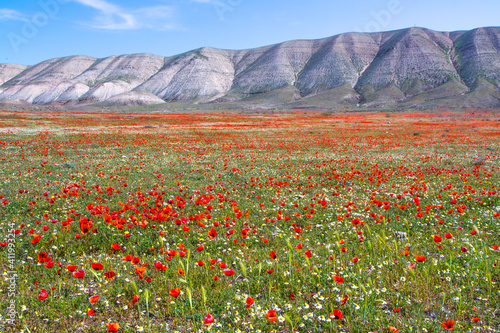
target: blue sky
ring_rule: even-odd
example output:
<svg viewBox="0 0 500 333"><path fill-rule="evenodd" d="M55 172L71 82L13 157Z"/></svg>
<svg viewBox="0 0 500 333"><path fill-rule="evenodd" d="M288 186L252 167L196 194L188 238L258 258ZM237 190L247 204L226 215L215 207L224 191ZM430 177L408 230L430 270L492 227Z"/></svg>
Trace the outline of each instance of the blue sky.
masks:
<svg viewBox="0 0 500 333"><path fill-rule="evenodd" d="M99 58L117 54L140 53L145 52L168 56L205 46L230 49L246 49L296 39L315 39L351 31L371 32L392 30L414 26L419 26L441 31L467 30L484 26L500 26L500 0L374 0L370 1L350 0L132 0L0 0L0 63L16 63L30 65L52 58L73 55L87 55Z"/></svg>

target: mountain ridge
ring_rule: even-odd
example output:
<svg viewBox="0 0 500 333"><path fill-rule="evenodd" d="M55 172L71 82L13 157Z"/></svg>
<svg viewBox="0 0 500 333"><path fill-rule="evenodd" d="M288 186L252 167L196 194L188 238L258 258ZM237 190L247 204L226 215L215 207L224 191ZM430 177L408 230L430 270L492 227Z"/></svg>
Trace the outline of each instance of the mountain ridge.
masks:
<svg viewBox="0 0 500 333"><path fill-rule="evenodd" d="M436 106L449 105L471 107L500 108L500 102L496 96L500 96L500 27L484 27L467 31L439 32L424 28L414 27L394 31L370 33L351 32L320 39L296 40L250 49L230 50L205 47L168 57L145 53L112 56L100 59L81 55L50 59L31 66L0 64L0 102L26 102L35 105L62 105L66 106L95 105L143 105L173 102L205 105L213 108L231 106L239 102L250 108L276 108L282 106L304 108L346 108L416 106ZM482 101L473 94L478 88L489 97Z"/></svg>

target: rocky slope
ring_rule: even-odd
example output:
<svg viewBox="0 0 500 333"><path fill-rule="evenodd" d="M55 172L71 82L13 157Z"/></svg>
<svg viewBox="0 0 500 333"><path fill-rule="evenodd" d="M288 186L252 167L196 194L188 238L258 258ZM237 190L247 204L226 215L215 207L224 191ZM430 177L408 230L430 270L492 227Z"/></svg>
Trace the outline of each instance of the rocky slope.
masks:
<svg viewBox="0 0 500 333"><path fill-rule="evenodd" d="M242 104L257 107L343 108L351 106L373 108L405 106L441 106L443 105L500 108L500 27L490 27L458 32L438 32L422 28L414 28L378 33L348 33L317 40L299 40L248 50L223 50L205 47L172 57L165 57L149 54L122 55L99 59L86 56L75 56L48 60L32 66L0 64L0 102L23 101L40 105L77 105L93 103L97 105L142 105L178 101L224 106ZM479 98L483 92L488 98Z"/></svg>

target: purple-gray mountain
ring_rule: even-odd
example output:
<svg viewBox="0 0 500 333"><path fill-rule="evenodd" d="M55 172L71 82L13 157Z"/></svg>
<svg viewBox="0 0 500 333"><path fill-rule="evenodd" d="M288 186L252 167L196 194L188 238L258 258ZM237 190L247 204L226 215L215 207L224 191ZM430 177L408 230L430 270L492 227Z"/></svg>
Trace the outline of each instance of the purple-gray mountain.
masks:
<svg viewBox="0 0 500 333"><path fill-rule="evenodd" d="M0 64L0 102L7 103L25 102L41 105L141 105L180 101L218 105L238 104L261 107L299 107L342 108L351 106L372 108L430 106L451 106L500 108L500 27L487 27L468 31L438 32L422 28L415 28L379 33L347 33L323 39L291 41L249 50L223 50L206 47L170 57L147 54L124 55L98 59L87 56L75 56L53 59L31 66Z"/></svg>

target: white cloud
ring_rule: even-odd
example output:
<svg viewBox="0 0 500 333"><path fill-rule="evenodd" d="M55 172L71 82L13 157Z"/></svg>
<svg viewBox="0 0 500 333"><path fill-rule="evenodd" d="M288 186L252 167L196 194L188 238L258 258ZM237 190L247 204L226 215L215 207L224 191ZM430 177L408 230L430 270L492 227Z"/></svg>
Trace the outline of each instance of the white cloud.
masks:
<svg viewBox="0 0 500 333"><path fill-rule="evenodd" d="M29 21L29 19L23 14L15 10L4 8L0 8L0 20L6 20L25 21Z"/></svg>
<svg viewBox="0 0 500 333"><path fill-rule="evenodd" d="M120 9L116 6L105 1L101 0L75 0L75 1L87 6L93 7L94 8L105 13L114 13L119 11Z"/></svg>
<svg viewBox="0 0 500 333"><path fill-rule="evenodd" d="M171 7L165 6L156 6L154 7L150 7L142 8L136 11L137 16L141 18L141 25L145 28L161 30L168 30L176 28L173 23L174 12Z"/></svg>
<svg viewBox="0 0 500 333"><path fill-rule="evenodd" d="M96 29L111 30L132 30L143 29L166 30L174 29L173 20L174 13L172 8L168 6L163 6L145 7L137 9L125 9L104 0L73 0L73 1L89 7L93 8L99 12L93 20L85 25Z"/></svg>

